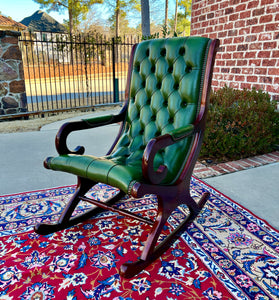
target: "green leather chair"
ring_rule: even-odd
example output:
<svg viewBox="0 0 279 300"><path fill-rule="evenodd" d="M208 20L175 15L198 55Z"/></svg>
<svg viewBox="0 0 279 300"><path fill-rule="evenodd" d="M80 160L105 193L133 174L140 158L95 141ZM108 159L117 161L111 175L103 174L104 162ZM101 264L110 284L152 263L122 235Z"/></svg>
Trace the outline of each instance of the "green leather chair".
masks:
<svg viewBox="0 0 279 300"><path fill-rule="evenodd" d="M56 136L56 146L59 156L47 158L44 163L46 168L75 174L78 178L77 190L64 210L57 224L36 224L35 231L40 234L48 234L76 224L106 209L117 211L122 215L150 224L152 227L139 261L131 263L126 263L121 266L120 275L129 278L138 273L160 256L189 224L195 219L207 200L209 193L204 193L199 202L195 202L190 195L189 186L193 169L200 151L204 129L212 74L216 51L220 41L201 37L176 38L148 40L135 45L132 49L128 73L126 92L126 103L119 114L93 118L64 124ZM85 149L79 146L73 151L67 148L66 140L70 132L111 124L111 123L122 122L118 136L106 156L100 157L89 155L83 155ZM156 194L158 201L158 212L155 222L124 210L118 210L112 205L126 194L136 198L142 197L147 194ZM166 221L174 209L180 204L186 204L190 211L189 217L164 241L157 245L158 238ZM102 203L85 197L86 192L94 185L100 182L119 188L120 192L106 203ZM77 217L71 217L76 205L82 200L98 206L94 209Z"/></svg>

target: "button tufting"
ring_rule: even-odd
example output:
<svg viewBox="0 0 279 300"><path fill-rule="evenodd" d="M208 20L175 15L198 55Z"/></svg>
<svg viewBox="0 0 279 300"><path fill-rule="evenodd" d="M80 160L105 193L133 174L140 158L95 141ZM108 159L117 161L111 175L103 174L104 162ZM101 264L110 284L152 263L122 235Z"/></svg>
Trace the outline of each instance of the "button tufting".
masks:
<svg viewBox="0 0 279 300"><path fill-rule="evenodd" d="M151 118L152 121L155 121L156 119L156 115L152 115Z"/></svg>
<svg viewBox="0 0 279 300"><path fill-rule="evenodd" d="M190 73L192 71L192 67L190 66L186 66L185 71L186 73Z"/></svg>
<svg viewBox="0 0 279 300"><path fill-rule="evenodd" d="M179 89L179 83L177 82L175 82L173 86L174 89L177 90Z"/></svg>
<svg viewBox="0 0 279 300"><path fill-rule="evenodd" d="M140 63L138 62L136 62L134 66L135 71L138 72L140 71Z"/></svg>
<svg viewBox="0 0 279 300"><path fill-rule="evenodd" d="M158 89L160 89L162 85L162 83L161 82L157 82L156 87Z"/></svg>
<svg viewBox="0 0 279 300"><path fill-rule="evenodd" d="M168 71L170 73L174 72L173 71L173 66L169 66Z"/></svg>
<svg viewBox="0 0 279 300"><path fill-rule="evenodd" d="M155 66L154 64L151 68L151 72L154 73L155 71Z"/></svg>
<svg viewBox="0 0 279 300"><path fill-rule="evenodd" d="M186 52L185 47L181 47L179 50L179 53L182 57L185 53Z"/></svg>
<svg viewBox="0 0 279 300"><path fill-rule="evenodd" d="M161 57L162 56L165 56L166 54L166 49L164 48L162 48L160 52Z"/></svg>

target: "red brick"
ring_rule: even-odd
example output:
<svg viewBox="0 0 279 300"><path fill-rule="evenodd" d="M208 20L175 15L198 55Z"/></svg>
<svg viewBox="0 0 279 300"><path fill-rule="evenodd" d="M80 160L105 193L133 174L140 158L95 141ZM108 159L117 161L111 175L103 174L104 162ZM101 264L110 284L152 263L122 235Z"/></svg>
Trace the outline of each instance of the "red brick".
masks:
<svg viewBox="0 0 279 300"><path fill-rule="evenodd" d="M254 51L249 51L245 53L245 58L256 58L256 53L258 52Z"/></svg>
<svg viewBox="0 0 279 300"><path fill-rule="evenodd" d="M245 76L237 75L235 77L235 81L239 81L243 82L245 80Z"/></svg>
<svg viewBox="0 0 279 300"><path fill-rule="evenodd" d="M233 168L237 170L238 171L243 170L246 168L244 167L236 161L231 161L233 162L226 163L228 164Z"/></svg>
<svg viewBox="0 0 279 300"><path fill-rule="evenodd" d="M236 64L236 60L226 60L226 66L235 66Z"/></svg>
<svg viewBox="0 0 279 300"><path fill-rule="evenodd" d="M263 155L258 156L264 161L264 162L269 163L277 161L278 160L271 155L273 154L269 155L271 154L265 154ZM278 159L279 161L279 156Z"/></svg>
<svg viewBox="0 0 279 300"><path fill-rule="evenodd" d="M271 22L273 18L273 16L271 15L263 15L265 16L261 16L259 22L260 24L265 23Z"/></svg>
<svg viewBox="0 0 279 300"><path fill-rule="evenodd" d="M266 8L266 14L274 14L278 13L279 8L279 4L277 3L278 4L268 5Z"/></svg>
<svg viewBox="0 0 279 300"><path fill-rule="evenodd" d="M244 27L246 22L244 21L246 20L240 20L236 22L235 21L234 27L236 28L240 27Z"/></svg>
<svg viewBox="0 0 279 300"><path fill-rule="evenodd" d="M235 21L239 19L239 13L234 13L236 14L231 14L229 17L229 21Z"/></svg>
<svg viewBox="0 0 279 300"><path fill-rule="evenodd" d="M233 42L236 43L241 43L242 44L244 41L244 36L238 36L234 38ZM248 45L242 45L243 46L247 46L248 49Z"/></svg>
<svg viewBox="0 0 279 300"><path fill-rule="evenodd" d="M254 73L260 75L266 75L267 73L267 68L255 68Z"/></svg>
<svg viewBox="0 0 279 300"><path fill-rule="evenodd" d="M231 73L238 74L242 73L241 72L241 68L232 68L231 71Z"/></svg>
<svg viewBox="0 0 279 300"><path fill-rule="evenodd" d="M249 50L261 50L262 48L262 43L258 42L253 43L249 44Z"/></svg>
<svg viewBox="0 0 279 300"><path fill-rule="evenodd" d="M266 49L271 49L272 50L277 48L277 42L264 42L263 45L263 49L268 50Z"/></svg>
<svg viewBox="0 0 279 300"><path fill-rule="evenodd" d="M269 4L273 4L274 2L274 0L261 0L261 6L268 5Z"/></svg>
<svg viewBox="0 0 279 300"><path fill-rule="evenodd" d="M272 158L277 159L275 160L279 161L279 151L274 151L276 152L269 153L269 156Z"/></svg>
<svg viewBox="0 0 279 300"><path fill-rule="evenodd" d="M275 58L279 58L279 50L273 50L272 53L272 57Z"/></svg>
<svg viewBox="0 0 279 300"><path fill-rule="evenodd" d="M250 163L242 159L243 160L239 160L235 161L237 163L242 167L246 169L250 167L251 167Z"/></svg>
<svg viewBox="0 0 279 300"><path fill-rule="evenodd" d="M271 51L259 51L257 57L260 58L270 58L271 54Z"/></svg>
<svg viewBox="0 0 279 300"><path fill-rule="evenodd" d="M269 23L271 24L266 24L265 26L265 30L268 31L273 31L277 30L278 26L278 24L276 23ZM275 17L278 17L278 21L277 19L278 22L279 20L279 13L278 16Z"/></svg>
<svg viewBox="0 0 279 300"><path fill-rule="evenodd" d="M242 74L253 74L253 69L251 68L242 68Z"/></svg>
<svg viewBox="0 0 279 300"><path fill-rule="evenodd" d="M227 24L228 20L228 17L226 16L222 16L221 18L220 16L218 20L219 24Z"/></svg>
<svg viewBox="0 0 279 300"><path fill-rule="evenodd" d="M229 165L230 164L224 163L220 163L222 164L218 164L218 168L219 167L225 170L225 172L233 172L236 170Z"/></svg>
<svg viewBox="0 0 279 300"><path fill-rule="evenodd" d="M265 10L263 6L262 8L258 8L252 11L252 15L254 16L258 16L263 15Z"/></svg>
<svg viewBox="0 0 279 300"><path fill-rule="evenodd" d="M272 75L279 76L279 68L269 68L268 71L268 75Z"/></svg>
<svg viewBox="0 0 279 300"><path fill-rule="evenodd" d="M259 161L254 160L251 158L247 158L243 160L250 164L251 168L252 167L260 166L262 164L258 162Z"/></svg>
<svg viewBox="0 0 279 300"><path fill-rule="evenodd" d="M237 6L236 5L235 11L237 12L244 11L246 8L246 4L244 3L242 4L241 4ZM249 15L250 17L250 14Z"/></svg>
<svg viewBox="0 0 279 300"><path fill-rule="evenodd" d="M247 66L248 64L248 60L237 60L237 66Z"/></svg>
<svg viewBox="0 0 279 300"><path fill-rule="evenodd" d="M251 19L247 19L246 22L247 26L250 26L258 24L258 19L257 18L253 18Z"/></svg>
<svg viewBox="0 0 279 300"><path fill-rule="evenodd" d="M260 33L258 37L258 40L263 41L273 40L272 39L272 33L268 32L263 32L265 33Z"/></svg>
<svg viewBox="0 0 279 300"><path fill-rule="evenodd" d="M264 31L264 25L259 25L257 26L253 26L251 30L251 33L259 33Z"/></svg>
<svg viewBox="0 0 279 300"><path fill-rule="evenodd" d="M250 27L243 27L245 28L240 28L239 31L239 35L244 35L245 36L249 34L250 34Z"/></svg>
<svg viewBox="0 0 279 300"><path fill-rule="evenodd" d="M249 10L247 10L243 12L240 12L240 19L246 19L250 17L251 15L251 11Z"/></svg>
<svg viewBox="0 0 279 300"><path fill-rule="evenodd" d="M277 93L278 95L279 91L279 87L277 87L277 88L272 85L266 85L265 91L269 93Z"/></svg>
<svg viewBox="0 0 279 300"><path fill-rule="evenodd" d="M258 80L258 76L247 76L247 82L257 82Z"/></svg>
<svg viewBox="0 0 279 300"><path fill-rule="evenodd" d="M215 60L215 65L218 66L224 66L225 64L225 60L217 60L216 62Z"/></svg>
<svg viewBox="0 0 279 300"><path fill-rule="evenodd" d="M236 59L242 59L244 55L244 52L234 52L233 54L233 58Z"/></svg>
<svg viewBox="0 0 279 300"><path fill-rule="evenodd" d="M251 89L251 84L245 83L241 83L241 89L247 88L245 89Z"/></svg>
<svg viewBox="0 0 279 300"><path fill-rule="evenodd" d="M236 45L229 45L226 47L226 51L228 52L232 52L236 51Z"/></svg>
<svg viewBox="0 0 279 300"><path fill-rule="evenodd" d="M220 9L223 9L229 7L229 1L221 1L220 4Z"/></svg>
<svg viewBox="0 0 279 300"><path fill-rule="evenodd" d="M223 40L223 44L231 44L233 42L233 38L227 38Z"/></svg>
<svg viewBox="0 0 279 300"><path fill-rule="evenodd" d="M261 59L253 59L249 60L249 65L254 66L261 66Z"/></svg>
<svg viewBox="0 0 279 300"><path fill-rule="evenodd" d="M259 78L259 82L262 83L268 84L272 84L272 78L270 77L264 76L260 76Z"/></svg>
<svg viewBox="0 0 279 300"><path fill-rule="evenodd" d="M263 59L262 64L262 66L275 66L277 61L276 59Z"/></svg>
<svg viewBox="0 0 279 300"><path fill-rule="evenodd" d="M259 3L259 1L257 0L253 0L249 2L247 6L247 9L252 9L250 8L258 7Z"/></svg>
<svg viewBox="0 0 279 300"><path fill-rule="evenodd" d="M258 7L259 3L259 1L257 0L253 0L249 2L247 6L247 9L250 10L252 8Z"/></svg>
<svg viewBox="0 0 279 300"><path fill-rule="evenodd" d="M234 28L233 23L234 22L229 22L231 23L227 23L224 25L224 29L226 30L229 30Z"/></svg>
<svg viewBox="0 0 279 300"><path fill-rule="evenodd" d="M222 32L218 32L218 37L219 39L224 38L227 36L227 31L220 31Z"/></svg>

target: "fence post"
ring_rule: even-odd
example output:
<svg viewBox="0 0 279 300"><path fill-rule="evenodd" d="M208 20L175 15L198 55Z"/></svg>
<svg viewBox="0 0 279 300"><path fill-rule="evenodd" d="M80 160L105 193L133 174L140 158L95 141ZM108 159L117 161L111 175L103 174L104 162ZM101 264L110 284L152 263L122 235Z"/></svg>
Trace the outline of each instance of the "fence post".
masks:
<svg viewBox="0 0 279 300"><path fill-rule="evenodd" d="M0 54L0 115L10 115L18 113L27 111L27 100L25 90L25 84L23 71L22 54L19 48L18 43L18 38L21 34L15 31L0 31L0 49L2 50Z"/></svg>
<svg viewBox="0 0 279 300"><path fill-rule="evenodd" d="M116 39L112 38L112 56L113 74L113 87L114 103L118 103L119 101L119 91L118 78L116 78L116 74L115 65L116 62L115 57L115 40Z"/></svg>

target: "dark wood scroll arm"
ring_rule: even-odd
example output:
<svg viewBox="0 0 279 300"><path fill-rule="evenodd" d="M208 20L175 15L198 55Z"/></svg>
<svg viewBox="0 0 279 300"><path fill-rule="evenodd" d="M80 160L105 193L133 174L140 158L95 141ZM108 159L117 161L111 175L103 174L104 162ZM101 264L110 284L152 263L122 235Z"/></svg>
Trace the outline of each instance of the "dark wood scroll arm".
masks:
<svg viewBox="0 0 279 300"><path fill-rule="evenodd" d="M125 117L125 110L124 107L118 115L110 115L92 118L92 119L77 121L72 122L68 122L62 125L57 134L55 139L55 143L57 152L61 155L68 154L83 154L85 150L83 146L78 146L72 151L68 148L67 143L67 139L68 135L72 132L81 130L94 128L115 123L123 121Z"/></svg>
<svg viewBox="0 0 279 300"><path fill-rule="evenodd" d="M155 138L150 140L145 149L142 160L142 171L144 176L147 180L153 184L158 184L162 182L166 176L168 171L166 165L160 165L156 171L154 168L154 160L155 156L160 150L176 143L183 139L188 137L194 133L195 129L193 125L188 125L188 126L181 128L175 130L169 133Z"/></svg>

